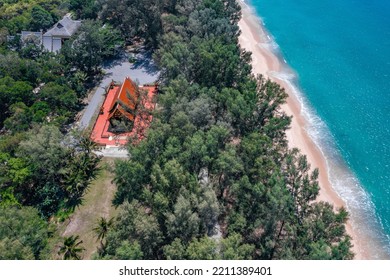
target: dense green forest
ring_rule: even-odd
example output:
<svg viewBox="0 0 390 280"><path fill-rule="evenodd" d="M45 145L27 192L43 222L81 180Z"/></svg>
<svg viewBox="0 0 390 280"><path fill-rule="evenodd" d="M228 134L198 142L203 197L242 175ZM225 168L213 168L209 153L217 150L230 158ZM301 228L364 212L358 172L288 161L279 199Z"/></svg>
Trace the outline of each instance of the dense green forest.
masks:
<svg viewBox="0 0 390 280"><path fill-rule="evenodd" d="M154 51L154 59L161 72L158 104L152 125L145 140L131 139L128 145L130 159L116 162L114 180L118 189L113 203L118 209L117 217L109 221L102 219L94 230L102 242L96 259L352 259L351 241L344 229L349 214L343 208L335 211L330 204L316 201L319 192L318 170L311 170L305 156L288 148L285 133L292 121L280 108L288 95L278 84L251 74L251 55L238 45L240 8L235 0L75 0L65 1L33 0L28 1L6 1L0 5L0 95L1 116L0 157L0 250L0 259L48 258L50 240L55 233L51 219L72 211L81 201L84 191L96 173L99 160L91 151L96 147L84 136L69 129L87 92L99 79L101 62L114 55L114 46L141 41ZM68 11L84 21L82 30L66 44L59 55L48 54L33 44L21 45L6 41L6 36L27 29L44 30ZM80 242L77 236L66 237L60 250L66 258L79 258Z"/></svg>
<svg viewBox="0 0 390 280"><path fill-rule="evenodd" d="M72 128L77 113L81 110L87 93L100 79L99 66L104 59L113 55L113 45L121 42L119 33L109 26L102 28L103 23L95 19L86 20L78 34L67 43L60 54L45 52L42 47L32 42L21 42L18 38L8 43L6 35L14 35L22 30L47 30L60 18L72 9L72 5L65 5L64 1L2 1L0 5L0 168L0 242L1 252L0 259L31 259L50 258L49 240L56 238L55 220L66 218L82 201L83 196L91 181L97 174L100 158L91 152L97 148L90 140L89 136ZM71 45L78 42L77 50L72 50ZM83 31L94 37L82 36Z"/></svg>
<svg viewBox="0 0 390 280"><path fill-rule="evenodd" d="M288 150L285 133L290 123L290 117L281 112L280 105L286 101L287 95L280 86L262 77L251 76L251 55L238 47L240 8L235 0L205 0L201 1L181 0L156 4L154 8L162 15L160 21L150 18L150 26L154 26L156 32L145 31L145 40L157 45L154 57L161 70L161 93L158 100L159 108L147 138L139 144L136 140L128 146L131 159L117 163L115 179L118 189L114 202L119 208L119 213L107 235L105 249L102 253L102 258L186 259L352 259L350 237L346 235L344 225L349 215L343 208L335 212L329 203L315 202L319 191L317 170L311 171L306 159L298 150ZM125 10L130 14L132 9L137 9L133 6ZM116 1L124 4L129 1Z"/></svg>

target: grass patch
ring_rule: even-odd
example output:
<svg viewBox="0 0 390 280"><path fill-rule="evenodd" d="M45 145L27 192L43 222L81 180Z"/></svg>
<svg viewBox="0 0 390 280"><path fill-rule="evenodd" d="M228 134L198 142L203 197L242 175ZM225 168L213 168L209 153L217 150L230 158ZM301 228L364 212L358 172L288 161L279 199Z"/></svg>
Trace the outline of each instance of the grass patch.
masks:
<svg viewBox="0 0 390 280"><path fill-rule="evenodd" d="M98 220L102 217L110 218L116 215L116 209L112 206L112 201L115 194L116 188L112 182L113 178L112 168L113 160L111 159L104 158L100 165L101 169L98 175L86 192L82 205L76 208L75 212L58 225L58 229L59 235L63 237L73 235L78 235L83 242L82 246L86 249L83 253L83 259L91 259L92 256L97 250L99 243L93 230ZM53 252L53 258L59 258L57 252Z"/></svg>

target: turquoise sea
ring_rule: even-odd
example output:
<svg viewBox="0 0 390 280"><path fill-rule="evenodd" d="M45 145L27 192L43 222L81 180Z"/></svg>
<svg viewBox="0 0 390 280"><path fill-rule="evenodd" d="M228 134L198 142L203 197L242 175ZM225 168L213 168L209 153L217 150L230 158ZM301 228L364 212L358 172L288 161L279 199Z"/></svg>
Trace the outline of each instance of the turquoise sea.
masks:
<svg viewBox="0 0 390 280"><path fill-rule="evenodd" d="M374 258L386 258L390 256L390 93L390 0L252 0L248 3L255 9L271 38L270 44L275 52L287 63L284 72L276 74L293 84L297 90L298 97L302 103L305 117L308 121L308 132L321 149L327 160L331 180L336 190L346 202L357 231L370 240Z"/></svg>

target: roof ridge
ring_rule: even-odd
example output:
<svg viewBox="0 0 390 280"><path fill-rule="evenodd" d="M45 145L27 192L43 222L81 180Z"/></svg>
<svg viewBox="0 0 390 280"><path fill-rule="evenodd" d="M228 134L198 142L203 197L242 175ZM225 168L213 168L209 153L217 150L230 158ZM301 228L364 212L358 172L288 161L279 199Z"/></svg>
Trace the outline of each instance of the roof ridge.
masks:
<svg viewBox="0 0 390 280"><path fill-rule="evenodd" d="M44 36L48 36L53 35L70 37L71 36L76 32L80 25L82 21L77 21L72 19L69 15L65 15L65 16L51 27L44 35Z"/></svg>

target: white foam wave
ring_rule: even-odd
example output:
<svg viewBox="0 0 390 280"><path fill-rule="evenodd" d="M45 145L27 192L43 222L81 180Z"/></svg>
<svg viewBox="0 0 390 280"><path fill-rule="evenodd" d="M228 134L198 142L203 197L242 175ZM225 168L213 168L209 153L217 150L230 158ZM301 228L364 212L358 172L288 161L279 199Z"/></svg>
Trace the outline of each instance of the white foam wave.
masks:
<svg viewBox="0 0 390 280"><path fill-rule="evenodd" d="M296 75L295 73L290 71L291 72L283 71L285 72L269 71L269 75L279 80L281 80L287 83L292 85L294 83L292 82L296 80ZM293 90L295 90L295 86L294 88L292 87Z"/></svg>
<svg viewBox="0 0 390 280"><path fill-rule="evenodd" d="M264 43L259 43L258 45L259 47L271 52L276 53L278 53L280 49L278 45L274 42L276 41L268 41Z"/></svg>

